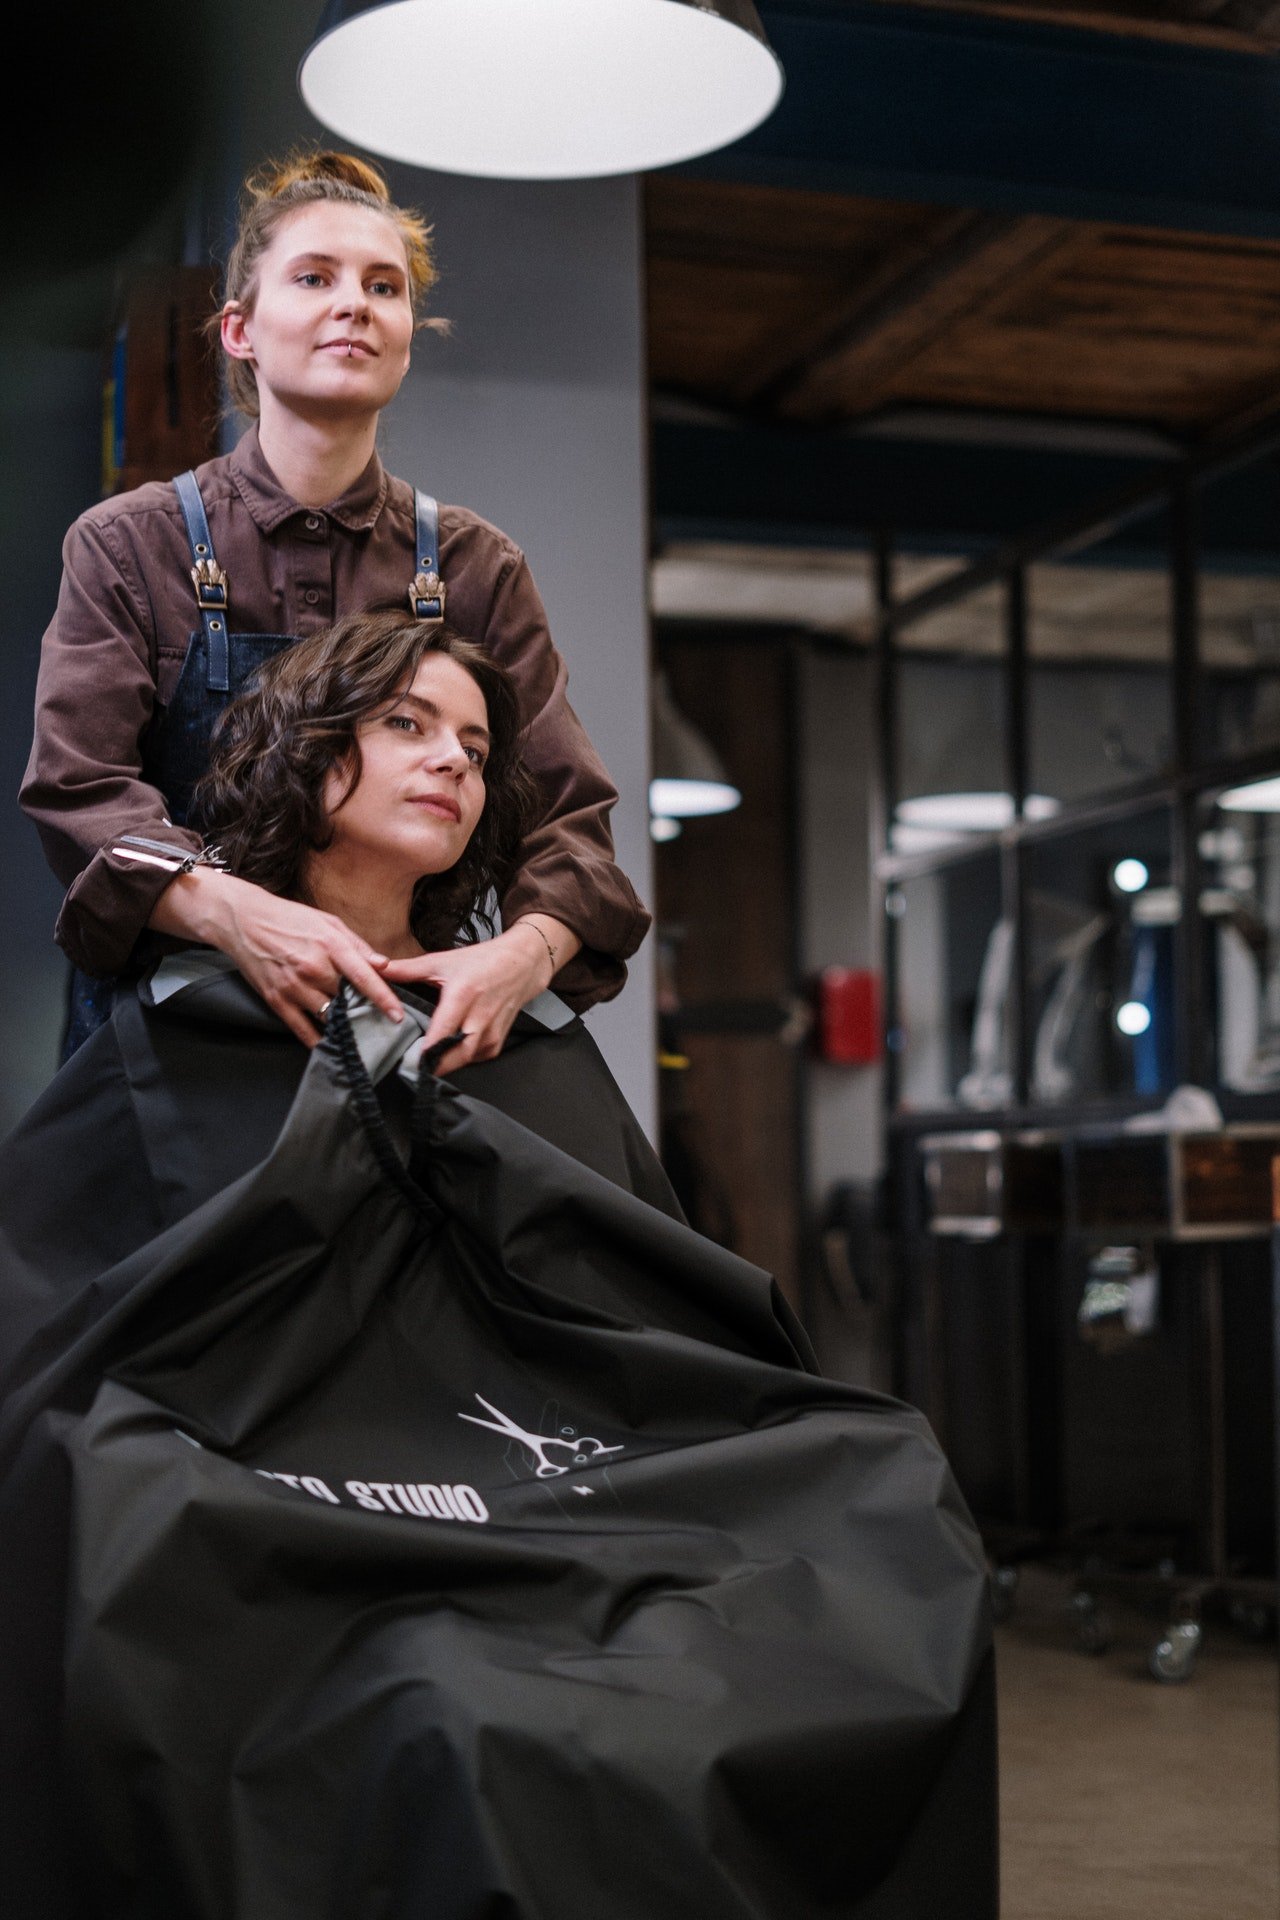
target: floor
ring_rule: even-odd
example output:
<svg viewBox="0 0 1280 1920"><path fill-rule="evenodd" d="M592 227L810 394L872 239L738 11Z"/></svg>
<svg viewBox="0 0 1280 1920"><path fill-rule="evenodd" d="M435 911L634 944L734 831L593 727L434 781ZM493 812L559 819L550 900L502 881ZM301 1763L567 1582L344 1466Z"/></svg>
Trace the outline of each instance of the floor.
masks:
<svg viewBox="0 0 1280 1920"><path fill-rule="evenodd" d="M1280 1912L1280 1667L1274 1637L1258 1642L1224 1620L1209 1619L1192 1673L1181 1683L1159 1683L1148 1672L1147 1659L1160 1634L1160 1619L1128 1601L1105 1601L1115 1634L1107 1651L1093 1655L1080 1649L1064 1576L1024 1567L1009 1615L996 1629L1000 1725L1002 1920L1277 1920Z"/></svg>

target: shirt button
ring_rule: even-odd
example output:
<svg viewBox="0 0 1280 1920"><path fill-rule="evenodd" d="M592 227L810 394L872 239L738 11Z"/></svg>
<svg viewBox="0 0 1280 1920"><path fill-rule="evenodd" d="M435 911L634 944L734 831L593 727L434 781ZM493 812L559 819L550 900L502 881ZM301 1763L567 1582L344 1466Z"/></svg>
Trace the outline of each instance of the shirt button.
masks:
<svg viewBox="0 0 1280 1920"><path fill-rule="evenodd" d="M307 604L313 606L317 604L320 598L319 592L314 589L307 589L304 594L304 599Z"/></svg>
<svg viewBox="0 0 1280 1920"><path fill-rule="evenodd" d="M319 530L324 524L322 517L316 514L307 514L305 521L305 525L306 529L313 532Z"/></svg>

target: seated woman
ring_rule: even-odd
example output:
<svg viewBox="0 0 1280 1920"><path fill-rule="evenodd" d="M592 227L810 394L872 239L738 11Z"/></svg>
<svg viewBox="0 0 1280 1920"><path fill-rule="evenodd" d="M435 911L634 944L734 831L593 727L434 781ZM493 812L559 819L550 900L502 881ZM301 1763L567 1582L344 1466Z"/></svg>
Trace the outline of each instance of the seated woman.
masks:
<svg viewBox="0 0 1280 1920"><path fill-rule="evenodd" d="M210 770L197 792L195 815L224 867L205 873L209 883L258 888L326 911L340 929L370 941L396 966L494 931L489 903L505 889L539 799L519 753L520 725L514 683L490 655L460 635L387 610L351 616L267 663L253 693L233 702L223 717ZM114 1142L120 1158L102 1173L112 1195L112 1249L118 1254L232 1180L270 1149L301 1081L307 1053L214 949L188 949L157 972L152 964L125 993L123 1014L74 1073L61 1071L25 1123L31 1151L51 1128L64 1158ZM458 1070L456 1081L581 1160L671 1213L681 1211L669 1182L580 1017L546 991L519 1017L498 1058ZM111 851L119 862L178 867L182 857L158 842L126 836ZM147 1138L147 1164L162 1152L166 1174L158 1184L137 1177L138 1133ZM210 1019L214 999L176 993L183 980L218 981L219 1024ZM435 1005L430 990L413 983L402 990L409 1010ZM327 1009L318 1002L312 1013L321 1028Z"/></svg>
<svg viewBox="0 0 1280 1920"><path fill-rule="evenodd" d="M207 1920L410 1920L786 1920L995 1914L993 1736L986 1574L979 1540L925 1421L911 1408L824 1378L770 1278L687 1227L580 1025L545 1026L536 1007L502 1060L442 1080L417 1058L430 1009L393 1021L341 988L308 1054L219 956L182 950L159 962L74 1057L0 1152L0 1663L0 1874L7 1920L126 1915ZM279 658L230 714L201 803L229 867L309 901L400 955L474 929L524 804L513 709L502 674L460 640L389 615L359 617ZM562 1142L545 1090L560 1085L582 1106Z"/></svg>

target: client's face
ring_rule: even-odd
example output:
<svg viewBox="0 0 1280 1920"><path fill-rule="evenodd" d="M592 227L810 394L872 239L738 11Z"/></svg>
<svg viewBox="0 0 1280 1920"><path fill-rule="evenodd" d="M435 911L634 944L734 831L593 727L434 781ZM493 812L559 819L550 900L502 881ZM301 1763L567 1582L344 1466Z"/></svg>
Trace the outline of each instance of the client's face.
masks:
<svg viewBox="0 0 1280 1920"><path fill-rule="evenodd" d="M469 673L447 655L428 653L394 708L362 724L358 733L363 770L353 792L343 802L344 772L334 769L326 779L325 798L335 835L327 857L365 856L380 865L401 868L412 878L445 871L460 859L480 817L485 802L484 766L490 744L484 695Z"/></svg>

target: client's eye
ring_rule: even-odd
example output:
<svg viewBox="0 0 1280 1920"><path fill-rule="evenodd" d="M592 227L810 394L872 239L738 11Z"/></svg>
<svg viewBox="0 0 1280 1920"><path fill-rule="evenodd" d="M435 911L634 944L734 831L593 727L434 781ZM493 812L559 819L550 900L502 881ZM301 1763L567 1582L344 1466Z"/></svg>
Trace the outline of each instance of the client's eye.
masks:
<svg viewBox="0 0 1280 1920"><path fill-rule="evenodd" d="M411 716L400 714L393 714L388 717L388 725L396 730L417 731L417 723Z"/></svg>

